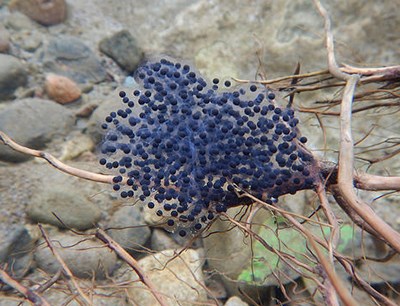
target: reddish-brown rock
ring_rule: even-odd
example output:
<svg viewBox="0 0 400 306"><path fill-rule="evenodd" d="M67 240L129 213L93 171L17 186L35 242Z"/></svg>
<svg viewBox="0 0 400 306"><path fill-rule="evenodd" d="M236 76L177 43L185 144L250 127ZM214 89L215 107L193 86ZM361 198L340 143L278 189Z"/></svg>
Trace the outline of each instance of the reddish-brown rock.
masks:
<svg viewBox="0 0 400 306"><path fill-rule="evenodd" d="M74 101L81 97L81 91L77 84L69 78L62 76L53 74L49 74L46 78L45 85L45 89L48 96L55 101L61 104L66 104Z"/></svg>
<svg viewBox="0 0 400 306"><path fill-rule="evenodd" d="M17 10L21 12L37 22L43 25L48 26L57 24L61 23L66 20L67 14L67 6L65 0L12 0L9 5L10 10Z"/></svg>

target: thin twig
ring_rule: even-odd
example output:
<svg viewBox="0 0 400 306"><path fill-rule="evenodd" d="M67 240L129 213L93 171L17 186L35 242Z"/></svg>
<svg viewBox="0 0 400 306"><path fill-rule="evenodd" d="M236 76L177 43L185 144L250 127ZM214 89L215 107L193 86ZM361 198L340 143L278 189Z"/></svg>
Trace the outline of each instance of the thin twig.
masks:
<svg viewBox="0 0 400 306"><path fill-rule="evenodd" d="M0 141L14 150L21 153L40 158L44 159L50 164L54 167L68 174L88 180L103 183L112 183L113 176L109 175L104 175L91 172L80 169L67 165L63 163L52 155L46 152L38 150L31 149L18 144L9 137L4 132L0 131Z"/></svg>
<svg viewBox="0 0 400 306"><path fill-rule="evenodd" d="M57 282L62 274L63 271L61 267L60 268L49 280L48 280L37 289L37 292L41 293L45 292L48 289L55 283Z"/></svg>
<svg viewBox="0 0 400 306"><path fill-rule="evenodd" d="M163 297L158 291L150 279L149 279L136 260L131 256L117 243L108 235L102 229L98 228L95 235L98 239L105 243L108 247L114 251L128 264L133 268L136 273L143 284L149 288L154 297L158 302L162 306L166 306L168 305Z"/></svg>
<svg viewBox="0 0 400 306"><path fill-rule="evenodd" d="M292 79L300 79L313 76L328 74L330 72L327 70L324 70L315 72L308 73L291 75L274 79L268 80L256 81L252 81L234 78L231 78L235 81L239 83L246 83L253 82L263 84L265 85L279 82Z"/></svg>
<svg viewBox="0 0 400 306"><path fill-rule="evenodd" d="M333 258L334 260L333 252L337 245L340 237L339 236L340 231L339 230L339 225L337 219L330 206L326 194L325 188L321 183L317 188L317 194L319 198L320 202L320 204L329 223L332 227L330 234L330 238L328 244L328 249L329 255L331 262L332 265L333 263Z"/></svg>
<svg viewBox="0 0 400 306"><path fill-rule="evenodd" d="M343 64L343 68L341 70L346 73L351 74L358 74L367 76L376 75L389 75L397 77L400 77L400 65L384 67L374 68L360 68L352 66L345 64Z"/></svg>
<svg viewBox="0 0 400 306"><path fill-rule="evenodd" d="M92 301L90 300L82 290L76 281L74 276L73 274L60 255L56 249L53 245L46 232L41 224L38 224L38 226L44 239L45 239L46 243L58 262L61 266L65 274L72 283L74 287L87 305L93 305Z"/></svg>
<svg viewBox="0 0 400 306"><path fill-rule="evenodd" d="M50 306L50 305L45 298L44 298L36 292L33 291L27 288L15 280L10 276L9 276L7 272L0 268L0 280L4 283L8 285L16 290L22 294L22 295L36 306Z"/></svg>

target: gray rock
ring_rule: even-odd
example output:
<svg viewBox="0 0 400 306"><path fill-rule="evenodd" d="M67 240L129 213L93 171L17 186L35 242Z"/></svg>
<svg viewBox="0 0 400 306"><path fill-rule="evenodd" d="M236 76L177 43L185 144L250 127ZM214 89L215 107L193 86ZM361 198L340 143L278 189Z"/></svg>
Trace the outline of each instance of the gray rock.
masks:
<svg viewBox="0 0 400 306"><path fill-rule="evenodd" d="M14 92L18 87L23 86L27 83L27 72L24 64L18 59L10 55L0 54L0 101L12 98Z"/></svg>
<svg viewBox="0 0 400 306"><path fill-rule="evenodd" d="M43 149L47 143L55 137L66 134L71 129L74 124L74 118L71 111L56 103L48 100L33 98L29 98L13 102L0 112L0 130L6 133L14 140L20 144L35 149ZM25 161L31 157L14 151L4 146L0 146L0 160L15 162Z"/></svg>
<svg viewBox="0 0 400 306"><path fill-rule="evenodd" d="M90 82L97 83L105 80L107 74L105 69L97 57L88 46L87 46L78 38L70 36L59 36L51 40L47 45L41 59L43 62L45 71L66 76L72 79L78 83L83 83Z"/></svg>
<svg viewBox="0 0 400 306"><path fill-rule="evenodd" d="M25 30L24 31L20 31L13 35L13 43L17 46L23 49L28 52L33 52L37 50L42 44L44 38L43 34L37 31Z"/></svg>
<svg viewBox="0 0 400 306"><path fill-rule="evenodd" d="M116 90L113 94L108 96L100 101L100 105L95 109L90 118L87 125L86 133L92 138L95 143L99 143L102 139L104 135L104 131L101 127L101 125L104 121L106 117L111 111L115 111L116 107L118 104L116 97L117 93Z"/></svg>
<svg viewBox="0 0 400 306"><path fill-rule="evenodd" d="M176 242L174 240L168 233L163 230L159 229L154 229L151 238L151 249L157 251L162 251L168 249L176 249L180 248L180 245Z"/></svg>
<svg viewBox="0 0 400 306"><path fill-rule="evenodd" d="M123 105L117 93L121 90L126 90L127 92L131 92L135 89L134 85L133 87L120 87L116 90L111 88L108 97L103 97L99 99L101 99L101 103L92 114L87 125L86 133L89 134L95 143L99 143L102 139L105 133L101 126L105 119L105 117L109 115L111 111L115 111ZM138 116L140 112L140 108L133 108L132 113L136 116Z"/></svg>
<svg viewBox="0 0 400 306"><path fill-rule="evenodd" d="M107 226L113 229L109 231L110 236L124 248L130 251L141 250L143 246L149 238L151 233L150 229L146 225L143 218L143 214L141 209L136 205L126 204L126 206L122 206L115 212Z"/></svg>
<svg viewBox="0 0 400 306"><path fill-rule="evenodd" d="M21 13L22 12L15 11L6 18L6 23L5 21L6 26L12 29L17 31L24 30L29 30L36 29L40 26L37 23L32 20L27 16Z"/></svg>
<svg viewBox="0 0 400 306"><path fill-rule="evenodd" d="M128 30L123 30L116 33L110 37L104 38L99 44L99 48L101 52L102 52L111 58L123 69L129 73L133 72L137 67L143 57L143 53L135 38L131 34Z"/></svg>
<svg viewBox="0 0 400 306"><path fill-rule="evenodd" d="M205 290L202 269L203 261L196 250L188 249L177 257L174 250L168 250L148 256L140 260L139 263L145 273L149 278L159 292L167 297L167 305L171 306L176 305L185 305L185 306L201 304L207 302L207 295ZM137 305L146 306L158 305L153 296L144 286L141 282L132 282L132 285L127 289L130 297ZM137 276L133 271L131 280L138 280Z"/></svg>
<svg viewBox="0 0 400 306"><path fill-rule="evenodd" d="M209 230L210 234L203 239L205 254L206 259L207 257L208 268L220 276L228 292L232 295L237 295L244 299L248 297L258 302L269 299L271 288L275 288L277 282L274 277L265 278L265 281L255 282L251 282L237 281L243 270L250 266L253 262L254 250L251 237L245 235L242 230L237 227L232 228L231 223L217 219L211 226ZM268 212L264 210L260 210L254 217L252 221L253 225L252 230L257 233L264 227L261 226L270 216ZM242 207L228 209L228 214L232 217L237 216L240 212ZM288 270L286 276L281 278L282 283L288 281L285 277L298 277L291 274L292 270ZM279 275L280 270L276 270L276 275ZM245 219L246 215L241 217Z"/></svg>
<svg viewBox="0 0 400 306"><path fill-rule="evenodd" d="M107 248L102 243L97 240L90 239L87 237L74 234L67 232L59 232L55 230L48 232L50 239L63 260L70 269L74 276L81 278L92 278L93 276L97 279L102 279L113 272L116 266L117 257L114 252ZM35 260L39 267L48 273L53 274L59 270L60 265L48 247L44 240L40 240L39 245L34 255Z"/></svg>
<svg viewBox="0 0 400 306"><path fill-rule="evenodd" d="M61 228L66 226L80 230L92 228L99 219L101 215L99 208L90 201L87 195L80 190L75 188L72 184L57 184L57 182L53 182L50 186L44 184L42 189L34 194L27 208L27 214L33 222L52 224ZM54 214L61 219L65 226L55 217Z"/></svg>
<svg viewBox="0 0 400 306"><path fill-rule="evenodd" d="M103 287L104 286L98 286L97 288L93 288L93 285L87 280L78 280L78 285L84 290L86 289L90 294L90 298L93 306L128 306L132 305L127 302L126 294L121 290L116 290L111 286L105 287L111 283L109 283ZM70 290L67 286L59 287L60 285L58 283L56 288L52 287L46 291L43 295L49 303L51 305L60 305L77 306L81 306L82 302L80 298L76 296L71 300L72 296Z"/></svg>
<svg viewBox="0 0 400 306"><path fill-rule="evenodd" d="M6 228L2 228L0 235L1 246L0 251L0 263L6 265L8 273L13 277L18 279L24 276L32 266L33 260L33 252L35 241L28 229L21 225L11 225Z"/></svg>

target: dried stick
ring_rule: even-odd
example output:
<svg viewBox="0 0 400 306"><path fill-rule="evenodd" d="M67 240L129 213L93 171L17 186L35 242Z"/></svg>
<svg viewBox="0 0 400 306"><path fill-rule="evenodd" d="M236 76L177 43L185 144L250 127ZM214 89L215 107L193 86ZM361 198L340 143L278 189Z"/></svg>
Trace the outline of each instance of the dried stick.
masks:
<svg viewBox="0 0 400 306"><path fill-rule="evenodd" d="M400 177L384 177L376 175L373 175L365 173L356 173L354 179L355 187L359 189L365 190L374 191L393 190L400 191Z"/></svg>
<svg viewBox="0 0 400 306"><path fill-rule="evenodd" d="M339 239L339 225L337 219L330 206L327 197L324 185L321 182L317 188L317 194L319 198L320 202L320 204L328 221L332 227L328 244L328 249L329 255L331 262L332 265L333 263L333 258L334 260L333 252L338 243Z"/></svg>
<svg viewBox="0 0 400 306"><path fill-rule="evenodd" d="M396 306L397 304L393 302L388 298L373 288L369 283L362 279L359 275L355 270L354 266L347 260L342 257L336 257L337 259L344 268L348 274L352 276L352 277L355 281L365 292L369 294L374 298L380 303L383 305L390 306Z"/></svg>
<svg viewBox="0 0 400 306"><path fill-rule="evenodd" d="M389 225L376 215L374 211L366 204L357 197L353 187L353 174L354 164L353 141L351 131L352 101L356 85L359 79L359 75L350 75L345 73L340 70L336 62L334 51L333 35L332 35L330 19L326 10L322 5L319 0L313 0L325 21L326 42L326 46L328 53L328 64L330 73L337 78L346 81L346 85L344 91L341 106L340 122L341 132L339 156L338 191L350 207L376 231L391 246L400 254L400 234Z"/></svg>
<svg viewBox="0 0 400 306"><path fill-rule="evenodd" d="M342 71L349 74L357 74L367 76L384 76L394 78L399 78L400 76L400 65L384 67L374 68L359 68L355 67L345 64L343 64Z"/></svg>
<svg viewBox="0 0 400 306"><path fill-rule="evenodd" d="M15 280L10 276L7 273L7 272L0 268L0 280L6 284L13 288L22 294L22 295L36 306L50 306L50 304L46 301L47 300L37 293L27 288Z"/></svg>
<svg viewBox="0 0 400 306"><path fill-rule="evenodd" d="M12 149L18 152L32 156L44 159L50 164L54 167L68 174L88 180L103 183L112 183L113 176L109 175L104 175L91 172L80 169L67 165L63 163L52 155L46 152L38 150L31 149L18 144L9 137L4 132L0 131L0 141L1 141Z"/></svg>
<svg viewBox="0 0 400 306"><path fill-rule="evenodd" d="M72 283L75 288L84 301L87 305L94 305L91 301L82 290L76 281L74 276L58 252L54 247L46 232L41 224L38 224L38 226L44 239L45 239L46 243L58 262L59 262L65 274Z"/></svg>
<svg viewBox="0 0 400 306"><path fill-rule="evenodd" d="M95 235L98 239L105 243L108 247L114 251L128 264L132 267L144 285L147 286L155 298L161 306L167 306L167 304L163 297L157 290L152 282L146 275L136 260L131 256L117 243L108 235L102 229L98 228Z"/></svg>

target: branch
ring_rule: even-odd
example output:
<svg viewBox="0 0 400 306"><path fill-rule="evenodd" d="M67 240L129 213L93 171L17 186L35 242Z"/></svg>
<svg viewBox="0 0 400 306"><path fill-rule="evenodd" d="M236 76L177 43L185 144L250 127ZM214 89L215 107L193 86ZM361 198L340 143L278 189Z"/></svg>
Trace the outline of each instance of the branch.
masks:
<svg viewBox="0 0 400 306"><path fill-rule="evenodd" d="M4 132L0 131L0 141L14 150L21 153L36 157L41 158L47 161L51 165L56 168L68 174L81 178L92 181L103 183L112 183L113 176L109 175L104 175L91 172L76 168L65 164L56 158L52 155L46 152L38 150L31 149L18 144L9 137Z"/></svg>
<svg viewBox="0 0 400 306"><path fill-rule="evenodd" d="M6 271L5 271L0 268L0 280L6 284L13 288L22 294L22 295L36 306L50 306L50 304L46 301L47 300L35 292L27 288L18 282L8 275Z"/></svg>
<svg viewBox="0 0 400 306"><path fill-rule="evenodd" d="M356 173L354 180L355 187L359 189L372 191L389 190L393 190L400 191L400 177L386 177L364 173Z"/></svg>
<svg viewBox="0 0 400 306"><path fill-rule="evenodd" d="M117 243L108 235L102 229L98 228L95 235L98 239L105 243L110 249L114 251L128 264L133 268L136 273L143 284L149 288L154 297L158 302L162 306L167 306L167 304L163 297L157 290L152 282L146 275L136 260L131 256Z"/></svg>
<svg viewBox="0 0 400 306"><path fill-rule="evenodd" d="M351 127L352 109L352 102L356 85L359 80L359 76L346 74L340 70L336 62L334 51L334 42L331 27L330 19L326 10L318 0L314 0L319 11L325 20L326 46L328 53L328 62L329 70L336 78L347 81L344 91L341 105L340 124L341 136L340 141L339 162L338 185L338 192L348 205L385 240L400 254L400 234L378 216L375 213L371 208L357 197L353 187L353 177L354 161L352 131Z"/></svg>

